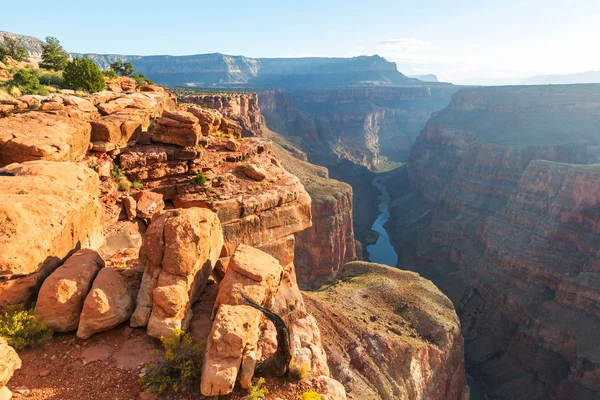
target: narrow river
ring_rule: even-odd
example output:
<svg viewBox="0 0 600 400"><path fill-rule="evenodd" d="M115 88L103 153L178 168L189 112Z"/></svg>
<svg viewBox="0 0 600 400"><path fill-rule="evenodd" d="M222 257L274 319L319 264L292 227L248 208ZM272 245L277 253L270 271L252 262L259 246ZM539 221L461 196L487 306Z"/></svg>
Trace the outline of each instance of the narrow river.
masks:
<svg viewBox="0 0 600 400"><path fill-rule="evenodd" d="M385 186L381 183L380 178L375 178L372 183L379 192L378 199L380 203L378 207L380 212L379 216L374 223L371 229L375 231L379 234L379 238L375 244L367 246L367 251L369 255L369 261L371 262L389 265L389 266L396 267L398 260L398 256L394 248L391 243L388 233L383 225L387 222L390 216L388 205L391 199L391 198Z"/></svg>

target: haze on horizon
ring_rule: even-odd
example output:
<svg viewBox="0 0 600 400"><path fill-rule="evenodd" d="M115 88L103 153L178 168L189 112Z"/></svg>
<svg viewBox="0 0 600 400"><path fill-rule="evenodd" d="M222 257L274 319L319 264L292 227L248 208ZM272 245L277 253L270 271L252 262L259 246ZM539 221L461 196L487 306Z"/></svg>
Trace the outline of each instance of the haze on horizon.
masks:
<svg viewBox="0 0 600 400"><path fill-rule="evenodd" d="M465 0L451 3L443 0L419 1L388 1L374 0L367 3L355 0L315 1L288 3L273 0L252 2L233 0L227 3L184 0L174 3L153 0L124 2L112 0L95 3L66 0L59 4L37 0L31 0L25 6L13 2L3 5L4 20L0 30L38 37L56 36L69 52L130 54L143 55L165 54L176 55L210 53L215 52L253 57L304 57L309 56L342 57L378 54L397 64L400 71L406 75L437 74L440 80L463 84L498 84L519 82L519 78L537 75L574 73L600 69L600 0Z"/></svg>

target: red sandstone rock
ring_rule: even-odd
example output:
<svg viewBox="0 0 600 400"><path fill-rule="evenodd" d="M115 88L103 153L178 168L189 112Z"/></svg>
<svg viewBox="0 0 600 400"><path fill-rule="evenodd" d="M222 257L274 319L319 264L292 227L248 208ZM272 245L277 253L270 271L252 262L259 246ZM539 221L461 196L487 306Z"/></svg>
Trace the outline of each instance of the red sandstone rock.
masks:
<svg viewBox="0 0 600 400"><path fill-rule="evenodd" d="M109 330L130 318L134 307L134 301L127 283L120 273L110 268L103 268L98 274L88 295L85 300L79 322L77 337L81 339L86 339L97 333Z"/></svg>
<svg viewBox="0 0 600 400"><path fill-rule="evenodd" d="M14 164L0 169L0 225L4 234L0 238L0 308L8 305L25 303L32 300L43 280L75 249L88 247L97 248L101 241L100 207L98 200L98 189L99 183L97 175L89 168L69 163L37 161L20 164Z"/></svg>
<svg viewBox="0 0 600 400"><path fill-rule="evenodd" d="M61 161L79 161L87 151L90 139L91 128L88 122L37 112L29 112L12 116L14 117L0 119L0 167L11 163L38 160Z"/></svg>
<svg viewBox="0 0 600 400"><path fill-rule="evenodd" d="M142 92L164 92L164 88L156 85L153 85L145 84L141 89Z"/></svg>
<svg viewBox="0 0 600 400"><path fill-rule="evenodd" d="M124 96L108 102L100 104L97 107L98 111L103 115L109 115L119 111L123 110L127 107L132 105L135 103L134 99L128 96Z"/></svg>
<svg viewBox="0 0 600 400"><path fill-rule="evenodd" d="M143 326L148 324L148 333L154 337L167 335L177 328L187 330L191 316L191 306L204 288L218 258L223 244L222 230L217 215L207 209L192 209L167 211L151 224L144 238L144 256L139 260L145 267L142 283L138 296L137 306L131 321L132 326Z"/></svg>
<svg viewBox="0 0 600 400"><path fill-rule="evenodd" d="M245 175L252 179L257 181L261 181L265 179L266 177L266 171L261 167L254 164L251 164L243 168L243 171Z"/></svg>
<svg viewBox="0 0 600 400"><path fill-rule="evenodd" d="M136 200L129 196L127 196L123 198L123 203L127 216L130 221L136 218L137 214L137 204Z"/></svg>
<svg viewBox="0 0 600 400"><path fill-rule="evenodd" d="M44 281L39 292L34 313L56 332L67 332L77 329L82 308L86 297L99 270L104 267L104 262L97 252L88 249L78 251L67 259L64 264L55 271Z"/></svg>
<svg viewBox="0 0 600 400"><path fill-rule="evenodd" d="M136 214L141 218L152 219L155 214L160 213L164 209L165 205L163 199L163 195L149 191L143 191L139 193L137 198L136 209Z"/></svg>
<svg viewBox="0 0 600 400"><path fill-rule="evenodd" d="M152 136L152 141L177 145L187 147L185 146L193 147L197 145L199 139L202 134L198 119L191 113L184 111L164 111L162 117L158 121Z"/></svg>

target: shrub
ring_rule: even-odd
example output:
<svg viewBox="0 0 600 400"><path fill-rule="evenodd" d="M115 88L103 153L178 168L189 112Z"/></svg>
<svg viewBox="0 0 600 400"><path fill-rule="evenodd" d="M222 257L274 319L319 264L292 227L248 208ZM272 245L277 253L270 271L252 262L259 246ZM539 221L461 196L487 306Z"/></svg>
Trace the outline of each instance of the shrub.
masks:
<svg viewBox="0 0 600 400"><path fill-rule="evenodd" d="M294 381L300 381L304 379L309 376L310 370L310 366L308 360L298 365L297 360L293 359L290 363L290 368L288 374L289 378Z"/></svg>
<svg viewBox="0 0 600 400"><path fill-rule="evenodd" d="M194 343L192 336L180 330L176 329L172 334L166 337L161 337L161 341L162 345L165 350L165 359L161 362L149 365L146 374L141 378L140 383L143 389L151 393L158 394L169 392L173 392L177 393L186 388L190 388L197 385L200 375L204 348L204 344L200 343Z"/></svg>
<svg viewBox="0 0 600 400"><path fill-rule="evenodd" d="M4 45L0 45L0 61L4 60L5 56L10 56L16 61L24 61L29 57L29 53L17 38L13 38L8 36L4 36Z"/></svg>
<svg viewBox="0 0 600 400"><path fill-rule="evenodd" d="M42 45L43 52L42 55L42 63L40 63L40 67L49 69L62 70L65 68L69 60L68 54L67 53L60 44L59 40L54 37L46 37L46 43Z"/></svg>
<svg viewBox="0 0 600 400"><path fill-rule="evenodd" d="M51 329L46 326L45 322L41 321L35 316L32 309L26 309L21 306L14 306L6 309L0 316L0 336L6 340L8 344L18 350L28 347L36 347L51 339L53 333Z"/></svg>
<svg viewBox="0 0 600 400"><path fill-rule="evenodd" d="M49 93L47 89L42 86L37 76L33 74L27 69L21 69L14 74L13 79L8 85L12 87L17 87L23 94L27 94L46 95Z"/></svg>
<svg viewBox="0 0 600 400"><path fill-rule="evenodd" d="M196 185L200 186L204 185L207 181L207 180L203 172L201 171L199 171L197 175L193 177L192 176L192 180Z"/></svg>
<svg viewBox="0 0 600 400"><path fill-rule="evenodd" d="M321 395L317 392L313 390L309 390L309 391L302 393L301 398L300 400L321 400Z"/></svg>
<svg viewBox="0 0 600 400"><path fill-rule="evenodd" d="M67 88L86 91L91 93L100 91L105 88L105 78L100 69L92 60L81 58L76 58L72 61L68 62L64 70L63 77Z"/></svg>
<svg viewBox="0 0 600 400"><path fill-rule="evenodd" d="M116 72L112 69L108 69L104 71L103 72L104 76L110 79L113 79L117 77L117 76Z"/></svg>
<svg viewBox="0 0 600 400"><path fill-rule="evenodd" d="M129 190L132 186L132 183L125 177L123 177L118 180L118 190L121 191L125 191Z"/></svg>
<svg viewBox="0 0 600 400"><path fill-rule="evenodd" d="M139 91L144 85L145 81L145 76L142 74L134 74L131 76L136 82L136 87Z"/></svg>
<svg viewBox="0 0 600 400"><path fill-rule="evenodd" d="M265 384L265 380L262 376L258 381L249 385L248 391L248 395L244 397L244 400L254 400L263 399L269 392L267 388L262 386Z"/></svg>
<svg viewBox="0 0 600 400"><path fill-rule="evenodd" d="M142 189L143 185L139 180L134 180L134 183L133 181L132 185L135 190L139 190Z"/></svg>
<svg viewBox="0 0 600 400"><path fill-rule="evenodd" d="M33 74L38 77L40 84L49 86L53 86L59 88L63 88L65 85L62 72L60 71L48 71L37 69L32 71Z"/></svg>
<svg viewBox="0 0 600 400"><path fill-rule="evenodd" d="M119 166L115 164L112 169L111 172L111 176L116 180L118 180L124 177L125 177L123 169Z"/></svg>

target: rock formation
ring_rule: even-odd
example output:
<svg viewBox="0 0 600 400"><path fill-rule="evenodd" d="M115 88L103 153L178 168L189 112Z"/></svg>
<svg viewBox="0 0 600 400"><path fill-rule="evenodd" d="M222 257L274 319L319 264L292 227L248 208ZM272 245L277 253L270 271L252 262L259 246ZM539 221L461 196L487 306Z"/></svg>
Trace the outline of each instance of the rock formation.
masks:
<svg viewBox="0 0 600 400"><path fill-rule="evenodd" d="M600 380L592 377L600 362L594 350L598 288L596 283L597 203L598 172L595 165L598 161L597 150L600 102L597 86L570 86L483 88L464 89L453 97L452 104L430 120L413 147L407 171L399 171L388 187L396 199L390 205L392 216L388 226L400 259L400 267L413 269L430 278L451 298L461 319L468 371L481 382L490 398L557 399L567 398L592 399L600 394Z"/></svg>
<svg viewBox="0 0 600 400"><path fill-rule="evenodd" d="M84 249L77 252L71 256L55 271L44 281L39 292L34 314L41 319L55 332L68 332L76 329L79 324L79 319L86 297L99 270L104 267L104 262L97 252L88 249Z"/></svg>
<svg viewBox="0 0 600 400"><path fill-rule="evenodd" d="M101 241L100 208L98 197L98 179L96 174L88 168L70 163L39 161L33 161L20 164L12 164L0 170L0 233L0 249L0 308L15 304L22 304L32 300L43 281L70 254L80 248L98 248Z"/></svg>
<svg viewBox="0 0 600 400"><path fill-rule="evenodd" d="M387 400L406 399L468 399L469 393L464 374L463 342L459 320L450 301L429 281L412 272L401 271L386 266L361 262L354 262L344 265L336 277L337 282L318 291L304 293L310 312L314 315L321 329L324 343L333 376L345 386L351 399L379 398Z"/></svg>
<svg viewBox="0 0 600 400"><path fill-rule="evenodd" d="M224 133L228 133L227 122L232 120L238 123L243 129L244 136L261 136L265 123L264 118L261 113L259 107L258 95L255 93L241 93L208 94L182 94L177 97L180 102L197 104L212 110L217 110L225 119L220 123L221 129Z"/></svg>
<svg viewBox="0 0 600 400"><path fill-rule="evenodd" d="M4 339L0 337L0 399L11 400L12 394L6 385L13 375L15 371L21 368L22 364L21 360L15 351Z"/></svg>
<svg viewBox="0 0 600 400"><path fill-rule="evenodd" d="M145 236L140 263L144 266L144 274L138 297L136 309L131 321L132 326L148 326L148 334L157 338L168 335L175 329L187 330L191 317L191 305L195 302L205 286L219 256L223 243L223 237L219 220L214 212L201 208L192 208L188 209L168 211L161 215L149 226Z"/></svg>

